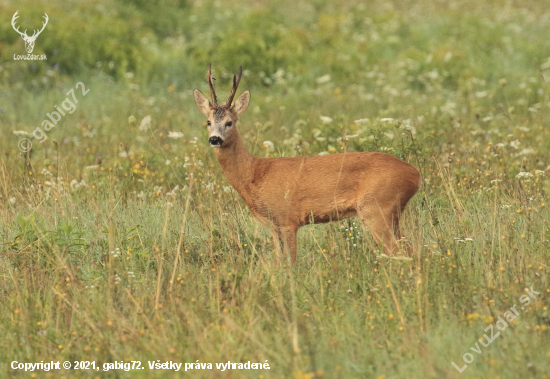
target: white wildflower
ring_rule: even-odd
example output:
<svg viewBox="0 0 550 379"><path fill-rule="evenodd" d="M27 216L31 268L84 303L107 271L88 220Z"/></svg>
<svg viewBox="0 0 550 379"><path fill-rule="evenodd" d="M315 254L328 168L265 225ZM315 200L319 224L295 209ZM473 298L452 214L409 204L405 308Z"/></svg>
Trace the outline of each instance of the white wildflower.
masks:
<svg viewBox="0 0 550 379"><path fill-rule="evenodd" d="M146 131L150 129L151 125L152 118L151 116L147 116L143 118L140 124L139 129L141 131Z"/></svg>
<svg viewBox="0 0 550 379"><path fill-rule="evenodd" d="M517 154L519 155L527 155L532 154L536 151L532 148L526 148L524 149Z"/></svg>
<svg viewBox="0 0 550 379"><path fill-rule="evenodd" d="M516 179L521 180L528 179L533 177L533 174L526 172L521 172L516 175Z"/></svg>
<svg viewBox="0 0 550 379"><path fill-rule="evenodd" d="M395 120L392 118L381 118L380 121L383 122L392 122Z"/></svg>
<svg viewBox="0 0 550 379"><path fill-rule="evenodd" d="M321 137L322 131L318 129L314 129L313 132L314 132L313 137L315 140L320 141L325 141L326 139L326 137Z"/></svg>
<svg viewBox="0 0 550 379"><path fill-rule="evenodd" d="M83 180L79 181L75 179L73 179L69 184L71 189L78 189L82 187L88 187L87 183Z"/></svg>
<svg viewBox="0 0 550 379"><path fill-rule="evenodd" d="M269 149L273 149L274 147L274 146L273 142L269 141L264 141L262 145L264 148Z"/></svg>
<svg viewBox="0 0 550 379"><path fill-rule="evenodd" d="M417 134L416 133L416 129L413 125L412 121L410 119L406 119L404 120L403 120L400 126L400 128L402 128L408 131L413 135Z"/></svg>
<svg viewBox="0 0 550 379"><path fill-rule="evenodd" d="M302 137L299 133L301 132L298 128L297 133L294 133L293 136L287 139L283 140L283 144L288 145L296 146L297 145L302 141Z"/></svg>
<svg viewBox="0 0 550 379"><path fill-rule="evenodd" d="M322 76L316 79L316 82L319 84L323 84L327 83L331 81L331 77L328 73L327 75Z"/></svg>
<svg viewBox="0 0 550 379"><path fill-rule="evenodd" d="M165 194L168 196L175 197L176 195L176 191L180 190L179 189L179 185L177 185L169 192Z"/></svg>
<svg viewBox="0 0 550 379"><path fill-rule="evenodd" d="M117 247L115 250L110 252L110 254L114 257L112 258L116 258L120 256L120 248Z"/></svg>
<svg viewBox="0 0 550 379"><path fill-rule="evenodd" d="M322 122L326 124L328 124L334 121L333 120L331 117L325 116L321 116L319 117Z"/></svg>
<svg viewBox="0 0 550 379"><path fill-rule="evenodd" d="M185 135L184 134L180 132L170 131L168 134L168 138L176 139L181 138Z"/></svg>
<svg viewBox="0 0 550 379"><path fill-rule="evenodd" d="M393 139L394 137L394 133L390 131L388 131L383 134L390 139Z"/></svg>
<svg viewBox="0 0 550 379"><path fill-rule="evenodd" d="M370 120L367 118L360 118L362 119L355 120L354 123L359 125L361 124L368 123Z"/></svg>
<svg viewBox="0 0 550 379"><path fill-rule="evenodd" d="M50 171L45 168L44 167L41 171L42 176L43 175L50 176L50 177L54 175L50 172Z"/></svg>
<svg viewBox="0 0 550 379"><path fill-rule="evenodd" d="M92 165L90 166L86 166L85 169L88 170L97 170L99 169L99 165Z"/></svg>
<svg viewBox="0 0 550 379"><path fill-rule="evenodd" d="M511 141L509 144L511 147L517 150L518 149L520 144L521 144L519 140L517 138L515 141Z"/></svg>

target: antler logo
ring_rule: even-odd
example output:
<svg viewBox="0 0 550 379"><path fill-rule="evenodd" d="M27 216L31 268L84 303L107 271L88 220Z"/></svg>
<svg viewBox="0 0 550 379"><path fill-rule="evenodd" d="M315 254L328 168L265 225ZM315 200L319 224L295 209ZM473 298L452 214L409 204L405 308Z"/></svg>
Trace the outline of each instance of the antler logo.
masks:
<svg viewBox="0 0 550 379"><path fill-rule="evenodd" d="M47 14L45 13L43 25L40 31L35 30L32 36L27 36L26 29L24 33L19 31L19 27L16 27L16 20L19 16L18 15L18 11L16 11L12 19L11 23L14 30L18 32L21 36L25 42L25 47L28 54L32 53L34 48L35 42L38 36L43 31L47 24L49 19Z"/></svg>

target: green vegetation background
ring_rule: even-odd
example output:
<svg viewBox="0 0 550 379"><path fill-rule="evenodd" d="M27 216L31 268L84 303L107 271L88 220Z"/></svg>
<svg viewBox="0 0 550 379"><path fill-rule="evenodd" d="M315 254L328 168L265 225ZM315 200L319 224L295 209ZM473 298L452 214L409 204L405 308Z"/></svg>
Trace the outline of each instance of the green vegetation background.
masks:
<svg viewBox="0 0 550 379"><path fill-rule="evenodd" d="M0 1L0 187L0 376L12 377L383 378L549 378L550 349L548 300L550 231L548 205L550 90L550 2L526 0L387 1L269 0L264 1L98 0L94 1ZM197 87L207 94L206 67L212 62L219 98L227 96L232 75L242 64L244 72L239 91L252 90L251 105L238 124L248 149L258 156L305 156L352 151L386 151L420 168L424 185L407 209L403 229L415 249L412 262L380 259L368 233L352 220L301 229L296 267L277 262L268 231L260 227L227 182L207 142L203 116L195 108L191 91ZM110 362L118 361L235 362L269 362L271 370L173 372L142 370L130 372L77 370L31 373L11 370L12 361L29 362L56 360ZM490 324L518 301L530 286L542 293L487 347L471 350ZM47 61L16 61L13 56L25 54L24 42L9 23L18 9L21 30L39 29L45 11L50 22L37 39L34 54L47 54ZM76 111L61 118L42 144L31 135L67 97L74 88ZM29 138L34 146L28 154L17 149L20 138ZM463 367L466 351L475 358L461 375L450 363Z"/></svg>

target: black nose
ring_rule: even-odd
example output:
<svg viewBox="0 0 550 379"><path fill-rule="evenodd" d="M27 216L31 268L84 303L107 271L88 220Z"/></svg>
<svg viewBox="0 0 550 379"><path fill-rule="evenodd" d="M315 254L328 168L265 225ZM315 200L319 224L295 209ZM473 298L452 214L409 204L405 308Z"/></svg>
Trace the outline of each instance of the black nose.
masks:
<svg viewBox="0 0 550 379"><path fill-rule="evenodd" d="M213 146L219 146L224 143L223 139L217 136L213 136L209 138L209 143Z"/></svg>

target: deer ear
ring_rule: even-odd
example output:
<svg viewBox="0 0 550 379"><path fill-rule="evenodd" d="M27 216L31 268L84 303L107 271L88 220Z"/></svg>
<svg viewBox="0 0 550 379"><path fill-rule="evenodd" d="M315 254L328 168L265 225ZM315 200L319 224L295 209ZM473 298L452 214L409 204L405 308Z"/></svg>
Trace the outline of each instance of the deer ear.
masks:
<svg viewBox="0 0 550 379"><path fill-rule="evenodd" d="M196 105L199 111L208 117L209 113L212 108L210 102L205 95L201 93L198 89L194 89L194 97Z"/></svg>
<svg viewBox="0 0 550 379"><path fill-rule="evenodd" d="M233 112L238 116L245 112L248 107L250 99L250 93L249 91L245 91L244 93L240 95L238 99L235 102L232 108Z"/></svg>

